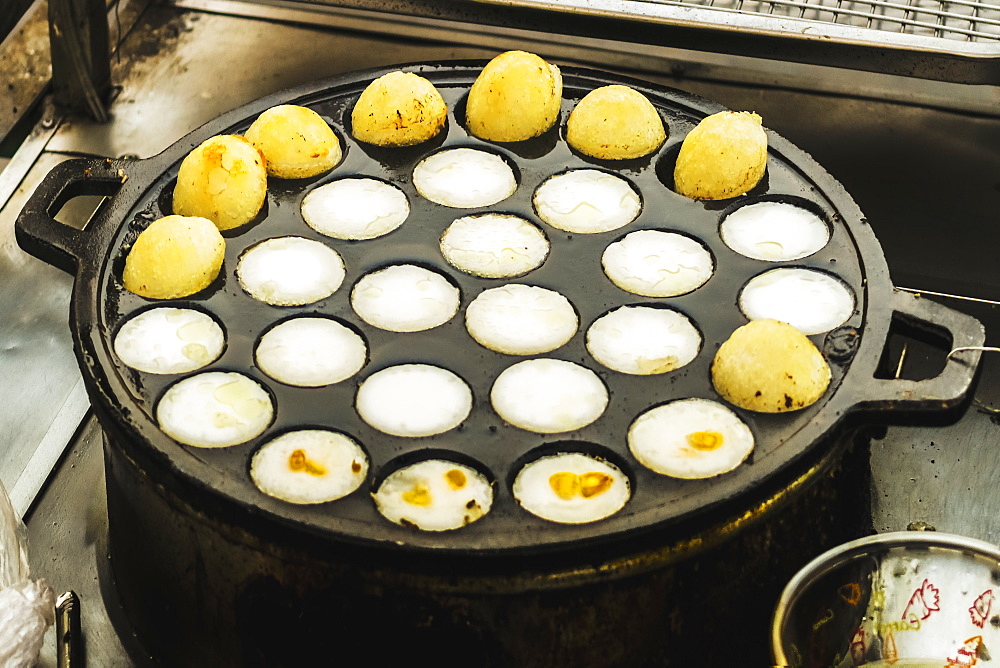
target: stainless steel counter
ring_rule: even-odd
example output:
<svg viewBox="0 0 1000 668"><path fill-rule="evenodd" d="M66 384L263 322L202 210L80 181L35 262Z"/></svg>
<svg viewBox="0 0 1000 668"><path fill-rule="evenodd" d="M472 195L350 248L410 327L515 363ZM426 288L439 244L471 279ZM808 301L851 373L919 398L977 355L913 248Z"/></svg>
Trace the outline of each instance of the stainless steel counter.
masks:
<svg viewBox="0 0 1000 668"><path fill-rule="evenodd" d="M595 42L578 43L524 30L491 34L478 30L449 32L438 27L388 26L386 35L198 10L156 5L143 12L114 62L114 82L120 88L107 125L52 114L39 125L0 176L0 192L7 203L0 212L0 369L4 394L0 407L0 479L17 492L23 509L48 470L41 462L70 447L27 516L34 576L48 578L57 589L80 592L90 665L128 665L142 653L127 654L131 640L112 624L113 598L105 610L98 573L106 566L106 527L99 431L92 420L81 421L87 408L66 330L70 278L22 253L13 242L12 223L27 193L50 166L72 154L151 156L218 114L278 89L351 70L395 63L458 58L487 58L506 48L528 48L556 61L618 70L713 98L733 108L757 110L769 126L814 155L854 195L881 239L897 286L974 298L948 301L983 318L992 339L1000 328L1000 314L992 300L1000 299L1000 277L994 257L1000 234L995 218L1000 206L1000 108L997 88L930 83L821 67L808 68L704 54ZM915 522L996 542L1000 539L1000 500L992 451L1000 437L996 416L973 407L956 426L892 428L872 445L873 520L876 530L899 530ZM998 359L987 355L977 400L984 406L1000 408ZM63 214L72 225L83 226L87 213L84 208ZM51 642L42 665L55 665ZM352 28L376 29L378 23L350 24Z"/></svg>

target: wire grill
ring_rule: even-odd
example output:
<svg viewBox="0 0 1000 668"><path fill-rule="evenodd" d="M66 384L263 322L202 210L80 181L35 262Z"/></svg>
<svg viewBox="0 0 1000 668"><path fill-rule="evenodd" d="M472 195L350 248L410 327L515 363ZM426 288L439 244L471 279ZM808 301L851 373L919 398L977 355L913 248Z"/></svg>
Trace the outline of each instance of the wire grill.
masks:
<svg viewBox="0 0 1000 668"><path fill-rule="evenodd" d="M404 24L407 16L421 21L450 20L465 26L492 26L616 40L623 44L641 43L692 51L714 52L760 59L816 65L950 83L1000 86L1000 0L167 0L176 5L218 11L220 6L262 6L258 16L277 16L283 10L309 7L329 13L329 25L341 26L345 17L358 17L350 12L389 14ZM994 114L996 102L991 96L987 108ZM303 12L297 12L293 20L302 20Z"/></svg>
<svg viewBox="0 0 1000 668"><path fill-rule="evenodd" d="M981 2L973 0L906 0L898 1L876 0L646 0L645 4L651 4L678 7L697 7L738 14L771 16L835 24L873 30L971 42L1000 42L1000 0Z"/></svg>

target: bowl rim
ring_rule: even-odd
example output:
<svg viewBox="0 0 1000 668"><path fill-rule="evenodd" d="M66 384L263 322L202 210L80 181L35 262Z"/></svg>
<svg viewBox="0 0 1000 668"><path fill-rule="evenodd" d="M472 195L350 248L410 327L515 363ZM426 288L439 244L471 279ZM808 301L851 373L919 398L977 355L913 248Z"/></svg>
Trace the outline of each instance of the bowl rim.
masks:
<svg viewBox="0 0 1000 668"><path fill-rule="evenodd" d="M811 584L837 567L852 560L909 548L924 550L935 548L993 560L1000 564L1000 546L981 539L933 530L908 530L880 533L853 540L825 551L803 566L785 586L775 607L771 625L771 648L775 666L790 666L782 644L782 628L789 613L800 596Z"/></svg>

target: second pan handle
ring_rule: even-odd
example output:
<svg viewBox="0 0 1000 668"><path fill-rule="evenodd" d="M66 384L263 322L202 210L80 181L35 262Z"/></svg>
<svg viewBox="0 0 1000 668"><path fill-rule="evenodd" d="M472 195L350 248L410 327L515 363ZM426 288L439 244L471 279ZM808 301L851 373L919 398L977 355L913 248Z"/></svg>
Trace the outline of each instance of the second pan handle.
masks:
<svg viewBox="0 0 1000 668"><path fill-rule="evenodd" d="M113 199L119 195L128 177L128 167L136 161L98 158L71 159L54 167L40 182L17 218L15 225L15 233L19 245L30 254L71 274L76 274L81 260L88 256L89 249L100 246L93 237L97 232L89 229L79 230L59 222L55 217L63 206L72 199L85 196L105 196Z"/></svg>
<svg viewBox="0 0 1000 668"><path fill-rule="evenodd" d="M972 348L959 354L949 355L944 367L938 375L922 380L871 378L866 381L856 408L862 411L884 413L888 416L913 411L935 412L952 408L962 401L972 386L981 355L975 348L983 345L985 338L985 328L977 319L936 302L902 290L894 289L888 305L890 312L909 321L919 327L930 328L947 334L950 339L950 349Z"/></svg>

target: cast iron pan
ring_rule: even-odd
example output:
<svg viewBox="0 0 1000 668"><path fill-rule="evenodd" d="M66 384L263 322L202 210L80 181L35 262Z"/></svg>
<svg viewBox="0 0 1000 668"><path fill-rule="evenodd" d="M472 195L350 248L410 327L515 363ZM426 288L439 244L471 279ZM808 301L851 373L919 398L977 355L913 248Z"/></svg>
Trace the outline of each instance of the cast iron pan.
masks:
<svg viewBox="0 0 1000 668"><path fill-rule="evenodd" d="M702 117L723 109L717 104L671 89L600 72L565 68L562 123L540 138L511 145L476 140L463 127L464 99L483 62L405 66L433 81L451 109L446 130L426 144L402 149L381 149L359 143L350 136L350 110L365 85L388 69L353 73L270 96L219 117L153 158L142 160L74 159L51 170L17 220L17 239L29 253L76 275L71 323L78 357L97 413L127 455L170 473L170 479L271 522L329 540L389 549L484 554L570 549L697 522L712 511L739 512L756 491L794 467L818 458L848 417L887 422L904 413L935 411L957 406L971 385L979 353L951 359L937 378L918 382L873 377L894 317L934 331L955 346L981 346L985 333L976 320L892 288L880 246L855 203L838 183L802 151L770 131L767 175L760 185L743 197L723 202L695 202L671 191L671 173L681 140ZM269 388L276 405L276 420L259 439L224 450L203 450L179 445L160 432L152 415L157 399L178 377L140 373L122 365L112 351L112 338L125 318L155 304L122 289L123 256L136 235L154 219L170 213L171 191L180 161L195 146L214 134L243 133L261 111L283 102L310 106L329 121L343 143L345 158L332 172L305 180L270 180L266 206L257 221L228 233L223 275L203 293L169 303L205 310L223 325L228 341L222 357L205 370L240 370ZM520 186L512 197L484 210L518 214L541 225L551 242L551 255L540 268L514 281L558 290L570 299L580 315L580 331L567 345L545 356L581 363L596 372L609 388L611 400L605 415L586 428L554 437L532 434L503 423L489 405L489 388L498 373L521 359L494 353L476 344L465 331L462 314L440 327L421 333L392 334L370 327L355 316L349 304L350 287L366 272L400 260L438 269L460 286L463 308L481 291L504 282L467 276L447 266L436 246L441 233L455 218L481 210L450 210L422 199L411 184L412 169L421 158L443 147L479 147L503 156L517 172ZM684 396L716 399L708 369L718 345L747 320L737 307L737 294L746 280L777 265L741 257L720 241L719 224L728 209L764 199L794 202L820 213L833 230L829 245L808 258L784 264L831 272L852 288L857 310L839 332L811 337L832 362L833 382L821 401L803 410L776 416L737 411L753 430L757 445L750 459L733 472L709 480L684 481L656 475L634 461L625 444L629 423L646 408ZM248 477L249 460L261 444L290 428L329 427L353 435L371 456L368 484L346 498L317 506L294 506L261 494ZM398 464L435 454L474 464L494 481L494 507L484 518L459 530L434 534L393 525L378 514L368 492ZM363 423L352 408L358 382L385 366L413 361L446 367L464 378L474 392L474 411L461 427L436 437L409 439L384 435ZM594 452L619 465L631 478L633 496L623 510L606 520L578 526L550 523L526 513L511 496L511 481L522 463L550 449ZM619 305L664 303L688 315L705 338L697 360L666 375L639 377L612 372L594 361L583 346L586 329L596 318ZM294 388L274 382L253 366L253 348L261 333L278 321L301 314L325 314L357 327L369 344L370 360L357 377L326 388ZM242 291L233 273L240 253L262 239L293 234L325 242L343 255L348 271L343 287L328 299L303 307L272 307L255 301ZM670 229L699 239L713 254L717 271L704 287L671 299L644 299L615 288L601 271L600 256L607 244L639 228ZM620 82L642 91L659 110L669 134L666 143L652 156L623 162L599 161L576 154L564 142L563 125L574 104L591 89ZM598 235L568 235L539 222L531 207L531 194L549 175L584 166L615 172L635 185L643 197L643 213L626 228ZM345 242L323 237L304 224L298 209L305 194L318 185L349 175L368 175L395 183L410 198L411 215L400 229L375 241ZM105 194L106 202L83 232L61 225L52 217L69 198Z"/></svg>

